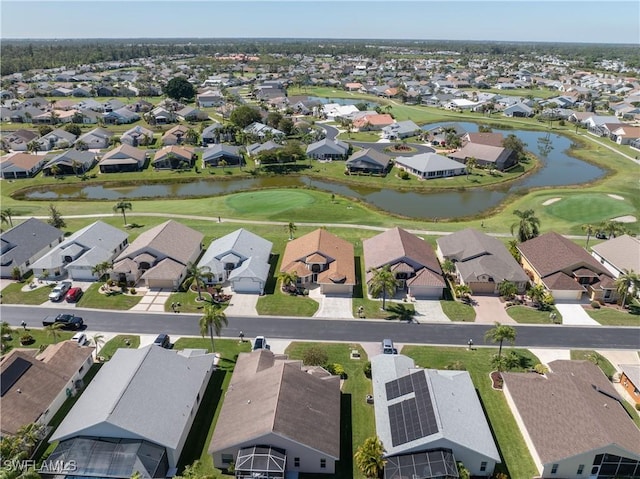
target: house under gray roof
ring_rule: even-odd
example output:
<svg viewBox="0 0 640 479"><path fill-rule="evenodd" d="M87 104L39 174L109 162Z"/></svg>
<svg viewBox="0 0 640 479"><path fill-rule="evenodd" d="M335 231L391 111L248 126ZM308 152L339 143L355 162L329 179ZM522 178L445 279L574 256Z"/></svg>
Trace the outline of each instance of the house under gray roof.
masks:
<svg viewBox="0 0 640 479"><path fill-rule="evenodd" d="M465 166L459 162L437 154L435 153L424 153L416 155L396 158L396 163L421 173L425 176L430 172L457 171L464 170Z"/></svg>
<svg viewBox="0 0 640 479"><path fill-rule="evenodd" d="M369 148L358 151L352 154L346 162L347 167L351 169L379 170L383 171L388 168L391 158L391 157L374 149Z"/></svg>

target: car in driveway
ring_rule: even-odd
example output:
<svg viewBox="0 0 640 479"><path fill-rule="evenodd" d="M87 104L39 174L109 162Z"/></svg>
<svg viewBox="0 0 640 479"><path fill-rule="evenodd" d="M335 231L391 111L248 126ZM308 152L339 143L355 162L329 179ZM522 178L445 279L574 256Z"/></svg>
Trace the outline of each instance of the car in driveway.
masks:
<svg viewBox="0 0 640 479"><path fill-rule="evenodd" d="M82 295L83 293L82 289L79 287L72 287L67 293L65 298L67 302L73 303L78 301Z"/></svg>
<svg viewBox="0 0 640 479"><path fill-rule="evenodd" d="M73 284L69 281L63 281L55 286L48 296L49 300L57 302L62 300L71 288Z"/></svg>
<svg viewBox="0 0 640 479"><path fill-rule="evenodd" d="M162 333L157 336L157 337L154 341L153 345L159 346L166 349L170 349L171 347L170 337L168 334Z"/></svg>
<svg viewBox="0 0 640 479"><path fill-rule="evenodd" d="M254 341L253 348L254 351L261 349L269 349L266 338L263 336L257 336Z"/></svg>
<svg viewBox="0 0 640 479"><path fill-rule="evenodd" d="M87 339L86 334L82 332L78 332L70 339L75 342L76 342L81 346L85 345L87 343Z"/></svg>

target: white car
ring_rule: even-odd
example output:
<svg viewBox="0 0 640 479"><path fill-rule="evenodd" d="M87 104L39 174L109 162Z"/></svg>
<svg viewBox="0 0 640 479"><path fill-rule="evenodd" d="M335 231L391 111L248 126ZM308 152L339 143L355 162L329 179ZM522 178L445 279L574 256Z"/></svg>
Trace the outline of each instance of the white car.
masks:
<svg viewBox="0 0 640 479"><path fill-rule="evenodd" d="M81 346L83 346L87 341L86 333L78 332L71 338L71 340L76 342Z"/></svg>
<svg viewBox="0 0 640 479"><path fill-rule="evenodd" d="M257 336L254 341L253 349L254 351L260 349L270 349L264 336Z"/></svg>
<svg viewBox="0 0 640 479"><path fill-rule="evenodd" d="M71 281L63 281L55 286L48 296L49 300L54 301L62 301L72 285Z"/></svg>

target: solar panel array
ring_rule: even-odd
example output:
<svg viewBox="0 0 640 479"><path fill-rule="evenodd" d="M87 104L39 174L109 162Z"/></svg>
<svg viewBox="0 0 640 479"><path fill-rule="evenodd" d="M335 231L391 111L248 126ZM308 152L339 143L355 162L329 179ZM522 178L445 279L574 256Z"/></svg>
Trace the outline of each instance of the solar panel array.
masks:
<svg viewBox="0 0 640 479"><path fill-rule="evenodd" d="M1 388L0 397L5 395L12 387L32 365L30 362L20 357L16 357L12 364L11 364L0 374L0 382Z"/></svg>
<svg viewBox="0 0 640 479"><path fill-rule="evenodd" d="M386 384L387 400L398 398L413 392L415 396L388 406L388 414L390 423L392 444L396 446L439 432L424 370L412 374L390 382Z"/></svg>

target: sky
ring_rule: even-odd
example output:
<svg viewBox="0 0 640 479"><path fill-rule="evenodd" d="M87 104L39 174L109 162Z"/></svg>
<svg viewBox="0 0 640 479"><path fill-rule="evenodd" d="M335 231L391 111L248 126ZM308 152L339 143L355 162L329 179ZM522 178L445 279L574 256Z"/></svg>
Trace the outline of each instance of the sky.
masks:
<svg viewBox="0 0 640 479"><path fill-rule="evenodd" d="M640 44L640 2L636 0L611 1L607 0L505 0L501 1L457 0L293 0L287 1L253 0L202 0L198 1L166 0L68 0L64 1L0 0L0 39L127 38L289 38L387 39L566 42Z"/></svg>

